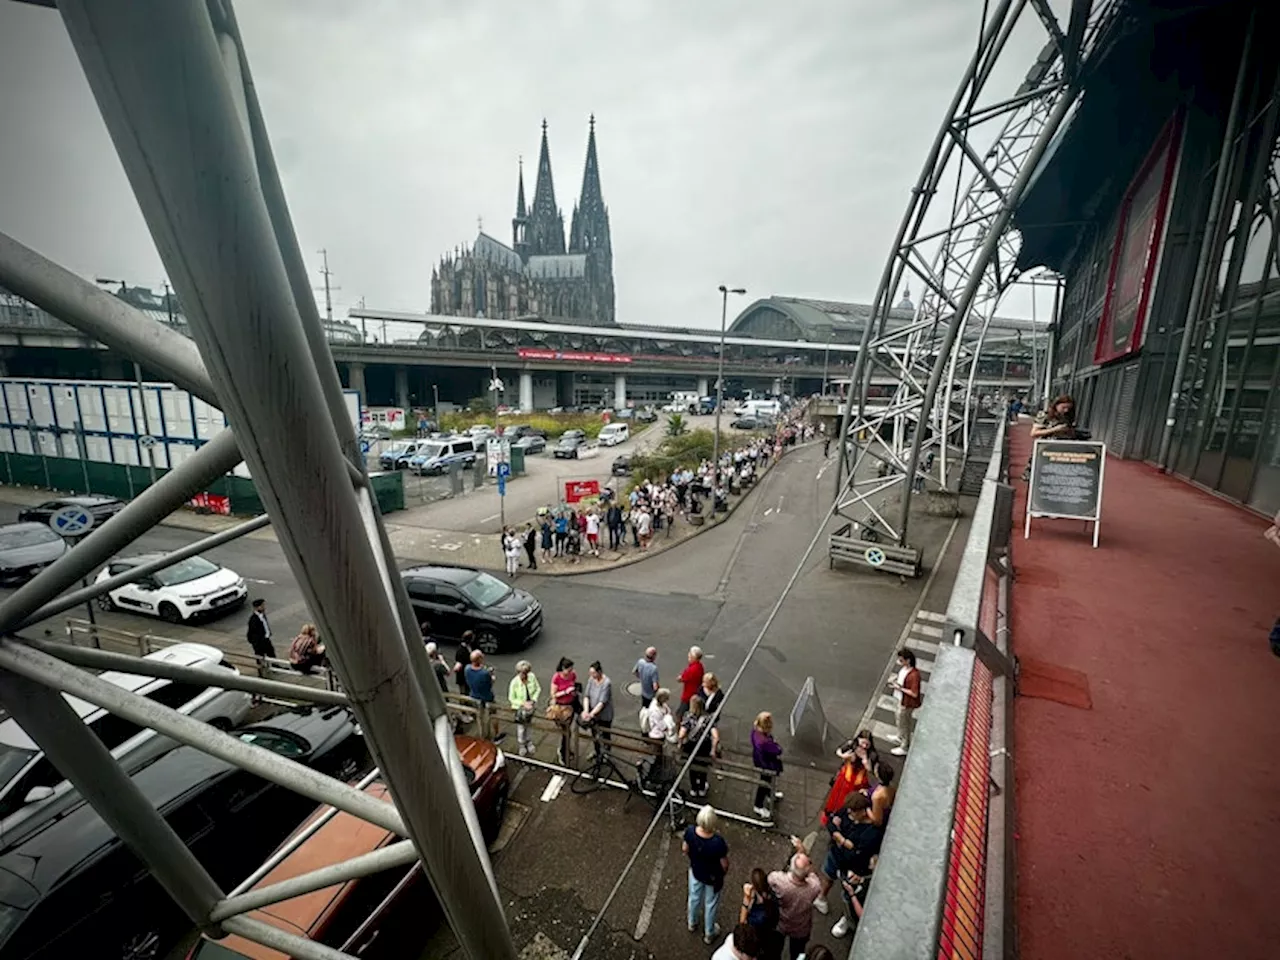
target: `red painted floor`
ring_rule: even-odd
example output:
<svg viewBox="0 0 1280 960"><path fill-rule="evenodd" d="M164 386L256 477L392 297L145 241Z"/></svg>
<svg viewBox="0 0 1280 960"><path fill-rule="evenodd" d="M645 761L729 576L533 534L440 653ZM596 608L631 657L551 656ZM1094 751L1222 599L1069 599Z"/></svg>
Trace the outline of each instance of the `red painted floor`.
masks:
<svg viewBox="0 0 1280 960"><path fill-rule="evenodd" d="M1026 484L1016 480L1012 635L1015 653L1086 674L1093 708L1084 710L1041 699L1017 699L1014 748L1017 794L1017 913L1022 960L1217 960L1275 960L1280 954L1280 659L1270 653L1267 636L1280 608L1280 550L1263 538L1267 523L1146 465L1112 458L1107 463L1100 548L1093 550L1083 522L1035 520L1029 541L1021 536ZM1017 477L1031 449L1026 420L1012 434L1012 463Z"/></svg>

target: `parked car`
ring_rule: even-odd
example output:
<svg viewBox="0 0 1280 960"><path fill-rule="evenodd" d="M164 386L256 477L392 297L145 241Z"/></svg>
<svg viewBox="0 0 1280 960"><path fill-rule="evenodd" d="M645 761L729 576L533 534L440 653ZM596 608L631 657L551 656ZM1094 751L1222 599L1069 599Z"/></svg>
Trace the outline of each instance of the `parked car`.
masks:
<svg viewBox="0 0 1280 960"><path fill-rule="evenodd" d="M630 429L628 423L614 423L606 424L601 430L598 436L598 441L601 446L614 446L625 442L630 439Z"/></svg>
<svg viewBox="0 0 1280 960"><path fill-rule="evenodd" d="M425 441L417 440L408 440L395 443L380 453L378 460L380 467L384 470L398 470L407 468L411 459L423 445Z"/></svg>
<svg viewBox="0 0 1280 960"><path fill-rule="evenodd" d="M644 423L654 423L658 418L658 413L651 407L647 407L640 410L636 411L635 416L636 421Z"/></svg>
<svg viewBox="0 0 1280 960"><path fill-rule="evenodd" d="M112 497L88 495L86 496L71 496L50 500L33 507L26 508L20 511L17 518L19 522L35 522L47 525L54 514L59 510L68 506L77 506L86 510L94 519L95 527L121 511L126 505L125 501Z"/></svg>
<svg viewBox="0 0 1280 960"><path fill-rule="evenodd" d="M0 722L0 848L7 848L46 821L65 812L80 802L78 793L12 717ZM223 652L205 644L179 643L139 659L139 671L144 671L147 660L206 669L210 674L210 686L110 671L100 674L101 679L226 730L242 722L250 710L250 695L217 687L218 672L237 672L235 668L223 663ZM136 769L173 749L175 742L67 694L66 701L127 770Z"/></svg>
<svg viewBox="0 0 1280 960"><path fill-rule="evenodd" d="M366 960L397 960L418 955L429 932L423 928L422 917L440 913L438 905L420 863L390 869L267 906L248 915L252 918ZM341 811L270 871L250 890L282 882L337 861L381 850L402 838ZM501 825L510 789L504 753L490 742L459 735L455 739L472 792L472 800L486 838L492 843ZM289 960L286 954L233 935L217 940L202 938L190 951L189 960ZM366 793L390 803L386 787L380 782L366 787ZM322 807L306 823L321 815Z"/></svg>
<svg viewBox="0 0 1280 960"><path fill-rule="evenodd" d="M234 572L200 556L195 556L166 567L134 582L109 591L98 598L99 606L105 610L123 609L160 618L172 623L182 623L204 615L219 614L242 607L247 597L247 589L244 579ZM158 559L163 555L156 553L112 560L98 575L95 582L101 582L144 563Z"/></svg>
<svg viewBox="0 0 1280 960"><path fill-rule="evenodd" d="M541 631L543 623L541 604L528 592L512 587L490 574L473 568L441 565L420 565L400 571L419 621L429 623L432 636L456 640L467 630L474 631L477 647L486 653L496 653L503 649L521 649L529 645Z"/></svg>
<svg viewBox="0 0 1280 960"><path fill-rule="evenodd" d="M747 430L757 430L765 428L770 424L763 419L753 416L741 416L734 419L730 425L732 429Z"/></svg>
<svg viewBox="0 0 1280 960"><path fill-rule="evenodd" d="M519 437L513 445L525 451L526 456L544 452L546 448L546 441L544 437L536 434L530 434Z"/></svg>
<svg viewBox="0 0 1280 960"><path fill-rule="evenodd" d="M522 424L507 427L504 432L504 436L508 437L514 440L517 439L530 436L536 436L545 440L548 435L547 431L527 424Z"/></svg>
<svg viewBox="0 0 1280 960"><path fill-rule="evenodd" d="M423 444L409 462L410 469L420 475L437 474L447 472L456 464L465 469L473 466L477 458L477 449L482 442L469 437L456 437L429 441Z"/></svg>
<svg viewBox="0 0 1280 960"><path fill-rule="evenodd" d="M148 870L88 803L81 803L60 820L51 823L0 856L0 954L8 960L62 960L76 956L106 960L149 960L165 956L191 925ZM314 806L314 802L190 747L179 747L133 774L133 782L152 805L156 807L223 889L229 889L254 870ZM237 732L239 738L346 781L369 767L368 752L346 708L336 707L285 714Z"/></svg>
<svg viewBox="0 0 1280 960"><path fill-rule="evenodd" d="M579 459L579 449L584 446L586 442L585 437L570 436L566 433L559 441L553 450L554 457L558 459Z"/></svg>
<svg viewBox="0 0 1280 960"><path fill-rule="evenodd" d="M0 583L24 582L64 554L68 548L65 540L57 534L46 524L27 522L0 526Z"/></svg>
<svg viewBox="0 0 1280 960"><path fill-rule="evenodd" d="M611 468L611 475L616 476L630 476L632 468L630 455L623 455L614 459Z"/></svg>
<svg viewBox="0 0 1280 960"><path fill-rule="evenodd" d="M584 440L588 437L583 429L573 429L567 430L561 435L561 439L567 438Z"/></svg>

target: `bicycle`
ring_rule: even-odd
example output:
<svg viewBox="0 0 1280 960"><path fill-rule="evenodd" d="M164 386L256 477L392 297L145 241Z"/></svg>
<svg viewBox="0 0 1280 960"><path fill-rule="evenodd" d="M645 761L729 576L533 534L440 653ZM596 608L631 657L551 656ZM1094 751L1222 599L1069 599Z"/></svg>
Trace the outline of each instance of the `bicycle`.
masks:
<svg viewBox="0 0 1280 960"><path fill-rule="evenodd" d="M570 785L571 792L577 795L584 795L594 792L611 781L625 786L628 795L624 803L624 809L634 795L645 800L653 811L658 812L673 783L672 777L665 775L654 757L645 757L635 761L636 773L634 779L623 772L608 750L600 747L597 742L597 749L587 769L580 772ZM672 833L681 833L689 824L685 792L677 786L670 802L666 807L665 815ZM655 776L655 767L659 767L659 773Z"/></svg>

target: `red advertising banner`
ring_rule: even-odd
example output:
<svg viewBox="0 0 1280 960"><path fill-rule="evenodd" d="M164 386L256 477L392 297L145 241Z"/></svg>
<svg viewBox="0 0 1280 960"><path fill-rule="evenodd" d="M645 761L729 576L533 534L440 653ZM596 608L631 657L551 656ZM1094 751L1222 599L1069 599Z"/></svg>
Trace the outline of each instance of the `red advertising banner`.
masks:
<svg viewBox="0 0 1280 960"><path fill-rule="evenodd" d="M547 349L519 348L518 355L521 359L588 362L595 363L628 364L632 362L632 356L606 353L559 351Z"/></svg>
<svg viewBox="0 0 1280 960"><path fill-rule="evenodd" d="M1130 354L1140 347L1150 301L1178 153L1182 120L1180 112L1167 123L1132 182L1123 200L1110 269L1107 290L1095 348L1094 363L1104 363Z"/></svg>
<svg viewBox="0 0 1280 960"><path fill-rule="evenodd" d="M564 485L565 497L565 502L569 504L577 503L586 498L600 496L600 484L598 480L583 480L581 481L566 481Z"/></svg>
<svg viewBox="0 0 1280 960"><path fill-rule="evenodd" d="M206 492L198 494L189 501L189 505L197 509L223 515L231 515L230 500L228 496L210 494Z"/></svg>

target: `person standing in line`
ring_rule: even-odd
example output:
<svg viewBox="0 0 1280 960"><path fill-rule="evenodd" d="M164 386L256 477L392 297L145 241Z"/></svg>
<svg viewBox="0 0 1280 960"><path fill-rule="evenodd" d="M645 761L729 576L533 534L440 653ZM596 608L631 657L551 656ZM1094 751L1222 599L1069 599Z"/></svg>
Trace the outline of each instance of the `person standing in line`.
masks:
<svg viewBox="0 0 1280 960"><path fill-rule="evenodd" d="M624 538L624 527L623 512L619 503L612 501L609 506L606 513L606 523L609 533L609 546L611 550L618 551Z"/></svg>
<svg viewBox="0 0 1280 960"><path fill-rule="evenodd" d="M425 649L428 659L437 678L442 693L448 690L447 680L450 669L440 654L436 642L430 641L425 644Z"/></svg>
<svg viewBox="0 0 1280 960"><path fill-rule="evenodd" d="M697 932L699 912L702 916L705 944L712 944L720 928L715 919L724 882L729 866L729 850L726 840L715 831L719 821L714 807L708 804L699 809L696 819L696 825L686 828L681 848L689 860L687 918L687 926L691 933Z"/></svg>
<svg viewBox="0 0 1280 960"><path fill-rule="evenodd" d="M610 738L610 729L614 715L611 680L605 675L600 661L593 661L589 667L589 677L583 695L584 722L588 722L593 725L596 736L595 750L607 749Z"/></svg>
<svg viewBox="0 0 1280 960"><path fill-rule="evenodd" d="M599 542L600 516L594 507L585 515L585 530L588 549L594 557L600 557Z"/></svg>
<svg viewBox="0 0 1280 960"><path fill-rule="evenodd" d="M703 676L700 696L703 698L706 712L714 717L724 700L726 694L721 690L718 678L713 672L706 671ZM718 717L715 721L718 726Z"/></svg>
<svg viewBox="0 0 1280 960"><path fill-rule="evenodd" d="M488 716L488 727L491 739L496 743L504 739L505 735L499 733L497 717L492 713L491 707L495 701L494 688L494 669L484 663L484 654L479 650L472 650L470 657L470 664L464 669L470 696L480 702L482 713Z"/></svg>
<svg viewBox="0 0 1280 960"><path fill-rule="evenodd" d="M552 703L547 712L547 717L558 725L561 731L561 740L557 755L558 762L564 767L571 758L570 745L571 725L579 702L577 698L577 680L573 661L566 657L561 657L551 681L552 691Z"/></svg>
<svg viewBox="0 0 1280 960"><path fill-rule="evenodd" d="M267 616L265 599L258 598L252 601L252 610L247 625L247 640L252 649L255 656L259 657L276 658L269 621Z"/></svg>
<svg viewBox="0 0 1280 960"><path fill-rule="evenodd" d="M471 661L472 645L474 641L474 632L469 630L464 632L455 652L455 662L453 670L456 685L460 695L468 696L470 691L465 672Z"/></svg>
<svg viewBox="0 0 1280 960"><path fill-rule="evenodd" d="M658 653L655 647L650 646L646 649L643 657L636 663L633 673L640 681L640 696L642 708L648 708L660 686L658 668L656 664L656 660Z"/></svg>
<svg viewBox="0 0 1280 960"><path fill-rule="evenodd" d="M783 768L781 757L783 750L772 735L773 723L772 714L766 711L756 715L751 736L754 766L761 771L761 781L756 791L753 808L755 815L764 820L770 820L772 816L768 803L771 791L776 782L776 776L782 772ZM782 793L777 791L774 795L776 799L782 799Z"/></svg>
<svg viewBox="0 0 1280 960"><path fill-rule="evenodd" d="M906 756L910 746L912 722L914 711L922 705L921 682L921 674L917 667L916 655L910 649L904 648L898 651L898 663L899 669L896 676L889 683L897 703L895 710L895 718L898 731L897 744L890 752L897 756Z"/></svg>
<svg viewBox="0 0 1280 960"><path fill-rule="evenodd" d="M779 916L779 906L777 896L769 885L766 872L758 867L751 870L750 881L743 886L743 899L738 922L751 928L759 941L755 960L780 960L782 948L782 937L777 931Z"/></svg>
<svg viewBox="0 0 1280 960"><path fill-rule="evenodd" d="M708 794L708 770L711 758L719 753L719 732L704 709L704 700L699 696L695 696L690 703L690 708L680 724L678 738L682 751L687 756L695 754L696 758L689 771L690 797L705 798ZM709 734L704 739L704 734L709 729Z"/></svg>
<svg viewBox="0 0 1280 960"><path fill-rule="evenodd" d="M791 839L798 851L791 857L787 871L776 871L768 875L768 882L778 899L779 915L777 930L788 941L790 960L798 960L804 955L812 930L814 906L821 893L819 881L813 874L812 865L798 838Z"/></svg>
<svg viewBox="0 0 1280 960"><path fill-rule="evenodd" d="M554 536L551 521L549 514L543 514L540 519L539 525L541 540L541 548L542 558L545 563L551 563L553 550Z"/></svg>
<svg viewBox="0 0 1280 960"><path fill-rule="evenodd" d="M697 646L692 646L688 653L688 665L678 678L682 684L681 700L677 713L677 720L681 720L688 710L691 699L700 693L705 670L702 663L703 651Z"/></svg>
<svg viewBox="0 0 1280 960"><path fill-rule="evenodd" d="M519 755L524 756L534 753L528 725L535 714L541 691L537 678L532 674L531 665L528 660L521 660L516 665L516 672L509 684L508 695L509 703L515 714Z"/></svg>
<svg viewBox="0 0 1280 960"><path fill-rule="evenodd" d="M559 557L564 555L566 551L566 542L568 537L569 521L563 508L556 513L554 528L555 538L555 556Z"/></svg>
<svg viewBox="0 0 1280 960"><path fill-rule="evenodd" d="M507 574L512 577L516 577L519 567L519 557L521 550L521 541L514 531L508 529L503 535L503 547L505 558L505 565Z"/></svg>
<svg viewBox="0 0 1280 960"><path fill-rule="evenodd" d="M531 524L526 523L524 527L524 532L522 537L523 545L527 558L529 570L537 570L537 557L538 535Z"/></svg>
<svg viewBox="0 0 1280 960"><path fill-rule="evenodd" d="M745 922L740 922L731 932L724 942L711 956L711 960L760 960L764 955L761 951L761 944L756 930Z"/></svg>
<svg viewBox="0 0 1280 960"><path fill-rule="evenodd" d="M652 527L653 519L647 507L642 505L639 511L639 515L636 519L636 527L639 545L642 550L647 550L652 537Z"/></svg>

